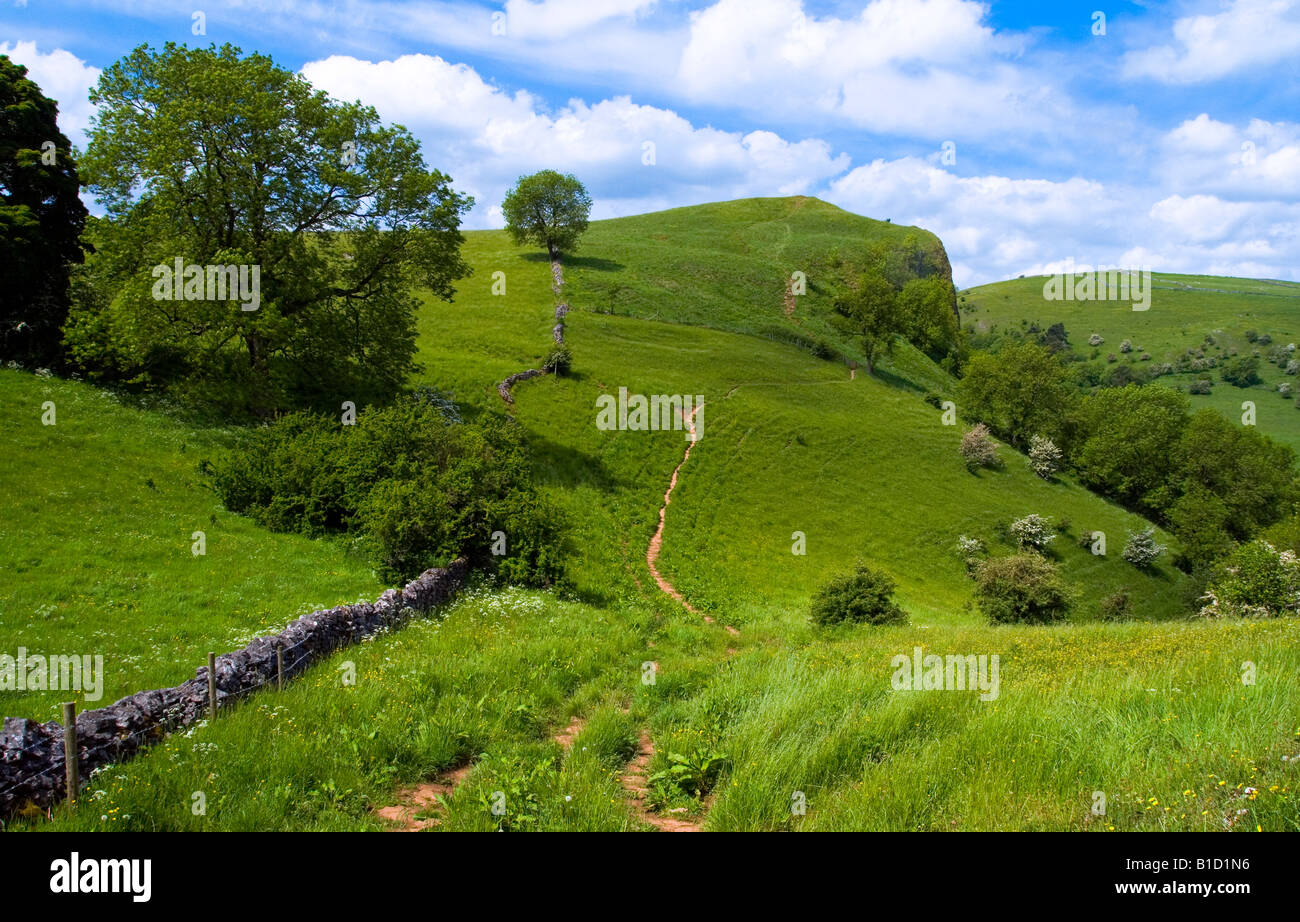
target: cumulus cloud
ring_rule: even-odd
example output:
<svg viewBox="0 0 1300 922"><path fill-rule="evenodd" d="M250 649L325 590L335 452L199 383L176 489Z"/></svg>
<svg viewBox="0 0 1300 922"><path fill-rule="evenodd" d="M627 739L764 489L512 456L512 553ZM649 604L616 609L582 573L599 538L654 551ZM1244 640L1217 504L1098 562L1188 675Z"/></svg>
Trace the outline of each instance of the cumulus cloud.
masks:
<svg viewBox="0 0 1300 922"><path fill-rule="evenodd" d="M994 175L960 177L916 157L862 165L830 183L828 197L843 208L904 224L916 224L936 232L947 246L957 284L966 287L1010 277L1056 272L1071 262L1078 267L1104 265L1300 280L1300 205L1293 201L1234 201L1207 194L1164 194L1157 188L1112 185L1078 177L1060 181L1012 178Z"/></svg>
<svg viewBox="0 0 1300 922"><path fill-rule="evenodd" d="M393 61L371 62L341 55L305 64L302 74L316 86L342 99L363 98L387 119L405 124L421 139L428 162L449 174L479 201L472 220L475 226L500 226L499 210L493 208L518 176L547 166L577 173L596 198L595 215L605 217L633 213L637 210L744 196L808 193L849 167L849 159L821 139L789 140L767 130L736 132L695 125L672 110L634 103L628 96L617 96L591 104L576 98L556 111L548 111L536 97L524 92L511 93L485 81L473 68L428 55L405 55Z"/></svg>
<svg viewBox="0 0 1300 922"><path fill-rule="evenodd" d="M690 33L677 70L678 91L693 100L742 105L785 117L834 118L881 133L902 133L925 138L992 138L1014 125L1018 133L1038 133L1070 121L1071 106L1046 75L1028 70L1016 57L1025 45L1022 39L997 33L985 21L987 6L968 0L871 0L850 18L811 15L800 0L719 0L714 5L691 14Z"/></svg>
<svg viewBox="0 0 1300 922"><path fill-rule="evenodd" d="M58 123L61 131L76 146L85 147L85 134L93 109L88 99L88 91L98 81L100 69L89 65L68 51L58 48L42 53L33 41L21 41L14 43L0 43L0 53L27 67L29 78L36 82L46 96L58 101L59 109Z"/></svg>
<svg viewBox="0 0 1300 922"><path fill-rule="evenodd" d="M1293 58L1300 53L1300 5L1292 0L1235 0L1217 14L1194 15L1176 19L1171 42L1129 52L1123 58L1123 72L1127 77L1148 78L1171 84L1192 84L1214 80L1249 69L1259 72L1270 65Z"/></svg>

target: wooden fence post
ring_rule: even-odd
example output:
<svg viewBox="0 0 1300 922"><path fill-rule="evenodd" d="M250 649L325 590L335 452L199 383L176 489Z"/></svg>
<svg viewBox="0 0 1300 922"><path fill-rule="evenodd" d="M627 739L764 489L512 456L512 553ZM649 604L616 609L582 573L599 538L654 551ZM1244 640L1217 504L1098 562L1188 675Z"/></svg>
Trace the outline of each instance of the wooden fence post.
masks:
<svg viewBox="0 0 1300 922"><path fill-rule="evenodd" d="M277 643L276 648L277 674L277 691L283 691L283 643Z"/></svg>
<svg viewBox="0 0 1300 922"><path fill-rule="evenodd" d="M79 759L76 728L76 702L64 702L63 707L66 795L69 802L75 802L79 792Z"/></svg>
<svg viewBox="0 0 1300 922"><path fill-rule="evenodd" d="M215 662L216 654L213 652L208 652L208 683L210 714L211 718L215 721L218 706L217 701L217 689L215 671Z"/></svg>

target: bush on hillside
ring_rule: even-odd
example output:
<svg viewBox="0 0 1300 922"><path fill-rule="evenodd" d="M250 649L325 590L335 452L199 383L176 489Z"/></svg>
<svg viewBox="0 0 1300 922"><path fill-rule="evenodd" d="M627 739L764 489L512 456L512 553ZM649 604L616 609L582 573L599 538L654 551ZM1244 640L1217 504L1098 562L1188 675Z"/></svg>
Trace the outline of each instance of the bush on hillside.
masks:
<svg viewBox="0 0 1300 922"><path fill-rule="evenodd" d="M571 369L572 361L572 352L568 345L561 344L556 346L547 357L542 366L544 371L559 376L567 375Z"/></svg>
<svg viewBox="0 0 1300 922"><path fill-rule="evenodd" d="M1047 623L1062 620L1067 616L1071 603L1069 590L1053 564L1037 554L1023 553L1016 555L986 560L977 567L975 574L975 600L981 612L993 623Z"/></svg>
<svg viewBox="0 0 1300 922"><path fill-rule="evenodd" d="M1206 604L1199 613L1206 617L1269 617L1300 613L1300 561L1292 550L1280 550L1265 540L1256 540L1237 547L1223 565L1207 590L1205 598Z"/></svg>
<svg viewBox="0 0 1300 922"><path fill-rule="evenodd" d="M203 467L229 511L247 515L269 529L307 535L348 534L360 539L382 580L396 584L460 556L513 582L550 586L561 579L560 524L556 510L535 491L520 430L512 422L496 419L473 425L450 421L446 409L428 394L417 394L384 408L362 411L354 425L343 425L335 418L305 412L288 415L254 432L241 448Z"/></svg>
<svg viewBox="0 0 1300 922"><path fill-rule="evenodd" d="M1049 480L1060 470L1063 460L1063 454L1052 440L1044 436L1036 435L1032 437L1028 454L1029 464L1036 474L1044 479Z"/></svg>
<svg viewBox="0 0 1300 922"><path fill-rule="evenodd" d="M1227 360L1223 365L1220 372L1223 381L1240 388L1246 388L1260 383L1258 372L1259 360L1252 356L1240 356Z"/></svg>
<svg viewBox="0 0 1300 922"><path fill-rule="evenodd" d="M1131 615L1131 599L1127 588L1123 588L1103 598L1100 606L1101 620L1111 622L1130 620Z"/></svg>
<svg viewBox="0 0 1300 922"><path fill-rule="evenodd" d="M1046 519L1035 513L1013 522L1009 525L1009 534L1021 549L1030 549L1041 552L1056 536L1049 531L1049 525Z"/></svg>
<svg viewBox="0 0 1300 922"><path fill-rule="evenodd" d="M999 462L996 443L992 437L989 430L984 424L980 423L965 432L961 440L960 452L969 470L973 471L981 467L996 467Z"/></svg>
<svg viewBox="0 0 1300 922"><path fill-rule="evenodd" d="M822 625L844 622L865 623L879 625L906 622L906 613L892 600L895 584L889 576L860 564L853 573L835 578L814 595L811 607L811 615L814 623Z"/></svg>
<svg viewBox="0 0 1300 922"><path fill-rule="evenodd" d="M988 551L985 542L981 539L960 535L957 540L956 547L958 555L964 560L968 573L973 572L975 568L987 555Z"/></svg>
<svg viewBox="0 0 1300 922"><path fill-rule="evenodd" d="M1155 529L1150 526L1137 533L1130 533L1121 554L1124 560L1141 569L1149 568L1167 548L1155 542Z"/></svg>
<svg viewBox="0 0 1300 922"><path fill-rule="evenodd" d="M1199 379L1191 383L1188 388L1189 393L1195 395L1208 395L1212 393L1212 381L1208 379Z"/></svg>

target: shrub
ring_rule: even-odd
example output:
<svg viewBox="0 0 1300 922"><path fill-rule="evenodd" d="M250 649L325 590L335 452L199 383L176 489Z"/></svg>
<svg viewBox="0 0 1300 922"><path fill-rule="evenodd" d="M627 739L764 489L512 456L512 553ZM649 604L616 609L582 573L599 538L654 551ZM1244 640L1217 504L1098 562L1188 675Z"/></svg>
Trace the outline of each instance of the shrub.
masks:
<svg viewBox="0 0 1300 922"><path fill-rule="evenodd" d="M1036 435L1032 437L1028 457L1031 468L1042 478L1048 480L1060 469L1063 456L1061 451L1052 440L1046 437Z"/></svg>
<svg viewBox="0 0 1300 922"><path fill-rule="evenodd" d="M965 562L968 572L972 572L979 562L987 556L987 547L981 539L960 535L957 540L957 553Z"/></svg>
<svg viewBox="0 0 1300 922"><path fill-rule="evenodd" d="M1202 616L1268 617L1300 613L1300 563L1292 550L1279 551L1268 541L1256 540L1235 548L1212 582L1205 597L1207 604L1199 611Z"/></svg>
<svg viewBox="0 0 1300 922"><path fill-rule="evenodd" d="M1300 361L1292 359L1287 361L1285 368L1285 374L1293 376L1300 372Z"/></svg>
<svg viewBox="0 0 1300 922"><path fill-rule="evenodd" d="M1155 531L1153 527L1148 527L1137 533L1130 533L1121 554L1124 560L1141 569L1149 568L1159 556L1165 551L1166 547L1155 542Z"/></svg>
<svg viewBox="0 0 1300 922"><path fill-rule="evenodd" d="M1023 518L1012 522L1009 528L1010 535L1017 543L1021 549L1043 550L1056 536L1049 531L1048 521L1038 514L1031 514Z"/></svg>
<svg viewBox="0 0 1300 922"><path fill-rule="evenodd" d="M1131 352L1133 348L1130 340L1126 339L1122 341L1122 342L1119 348L1120 352L1126 354Z"/></svg>
<svg viewBox="0 0 1300 922"><path fill-rule="evenodd" d="M1122 588L1116 592L1103 598L1101 605L1101 618L1105 621L1126 621L1131 617L1131 600L1127 588Z"/></svg>
<svg viewBox="0 0 1300 922"><path fill-rule="evenodd" d="M564 344L559 344L552 350L543 363L543 371L560 376L567 375L571 368L572 360L572 355L570 347Z"/></svg>
<svg viewBox="0 0 1300 922"><path fill-rule="evenodd" d="M906 614L892 599L895 583L886 574L874 571L860 564L853 573L835 578L816 593L812 600L811 613L813 622L820 625L845 622L877 624L906 623Z"/></svg>
<svg viewBox="0 0 1300 922"><path fill-rule="evenodd" d="M315 536L337 532L353 535L370 555L380 579L396 583L461 556L512 581L549 586L561 580L561 527L558 512L535 491L520 430L513 422L493 417L474 425L453 422L436 392L414 394L386 408L362 411L354 425L341 426L336 418L307 413L290 414L253 433L240 448L203 467L228 510L246 515L269 529ZM506 554L494 556L492 534L505 533Z"/></svg>
<svg viewBox="0 0 1300 922"><path fill-rule="evenodd" d="M961 443L960 451L968 469L974 470L980 467L995 467L998 463L997 446L991 435L989 429L981 423L964 432Z"/></svg>
<svg viewBox="0 0 1300 922"><path fill-rule="evenodd" d="M1222 380L1240 388L1250 387L1261 382L1258 373L1259 360L1252 356L1240 356L1226 361L1223 365L1220 372Z"/></svg>
<svg viewBox="0 0 1300 922"><path fill-rule="evenodd" d="M982 613L993 623L1046 623L1065 619L1070 607L1070 593L1054 565L1037 554L1024 553L982 561L975 573L976 586L975 599Z"/></svg>
<svg viewBox="0 0 1300 922"><path fill-rule="evenodd" d="M1288 382L1282 382L1278 384L1277 389L1278 393L1285 398L1289 398L1292 394L1292 385Z"/></svg>
<svg viewBox="0 0 1300 922"><path fill-rule="evenodd" d="M1199 379L1191 383L1188 389L1190 394L1197 395L1208 395L1212 393L1212 382L1208 379Z"/></svg>
<svg viewBox="0 0 1300 922"><path fill-rule="evenodd" d="M1089 345L1095 347L1104 343L1104 339L1100 334L1094 333L1089 336L1088 341Z"/></svg>

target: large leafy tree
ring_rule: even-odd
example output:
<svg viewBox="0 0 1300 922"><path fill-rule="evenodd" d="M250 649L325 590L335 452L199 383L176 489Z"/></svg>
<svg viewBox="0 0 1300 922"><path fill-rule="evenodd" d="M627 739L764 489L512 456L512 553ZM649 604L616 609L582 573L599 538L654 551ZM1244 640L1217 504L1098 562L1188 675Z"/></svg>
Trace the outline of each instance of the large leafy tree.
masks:
<svg viewBox="0 0 1300 922"><path fill-rule="evenodd" d="M898 335L906 332L907 323L900 310L898 298L893 286L882 274L873 270L860 275L856 286L841 293L834 302L836 314L833 321L840 331L853 339L863 353L869 374L874 373L875 364L879 358L892 352Z"/></svg>
<svg viewBox="0 0 1300 922"><path fill-rule="evenodd" d="M553 170L543 170L529 176L521 177L505 197L502 207L507 229L516 244L532 243L545 247L553 260L576 248L578 240L587 228L592 201L582 183L573 174L561 174Z"/></svg>
<svg viewBox="0 0 1300 922"><path fill-rule="evenodd" d="M67 139L57 128L57 102L44 96L38 86L28 78L26 68L0 54L0 357L34 363L55 364L59 353L62 327L68 311L69 266L83 260L83 246L79 241L88 213L78 197L79 179Z"/></svg>
<svg viewBox="0 0 1300 922"><path fill-rule="evenodd" d="M980 352L972 357L958 388L958 401L966 415L983 422L1000 436L1020 447L1026 446L1035 434L1058 440L1075 399L1075 393L1067 372L1058 359L1037 344L1023 342L1008 346L995 353Z"/></svg>
<svg viewBox="0 0 1300 922"><path fill-rule="evenodd" d="M95 239L102 253L89 270L68 339L84 363L101 372L176 390L229 412L264 415L292 406L385 399L403 384L414 365L418 285L446 300L469 269L460 256L460 219L473 201L452 191L448 177L426 167L417 141L402 127L382 125L373 107L336 101L263 55L242 56L236 47L189 49L169 43L159 52L143 45L104 71L90 98L99 106L84 161L88 181L110 218L96 224ZM156 298L154 266L171 266L177 258L197 265L246 265L260 269L260 304L245 311L238 300L171 300Z"/></svg>

